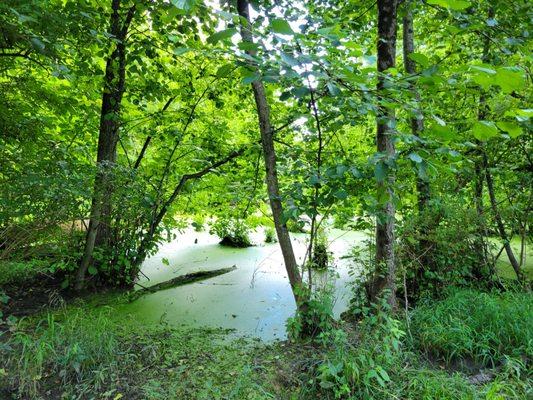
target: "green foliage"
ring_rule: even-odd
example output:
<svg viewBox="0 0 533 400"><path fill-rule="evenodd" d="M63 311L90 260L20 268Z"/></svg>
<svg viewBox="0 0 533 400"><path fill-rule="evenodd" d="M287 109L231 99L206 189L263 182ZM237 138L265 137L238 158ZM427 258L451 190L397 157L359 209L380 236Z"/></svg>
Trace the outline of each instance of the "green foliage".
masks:
<svg viewBox="0 0 533 400"><path fill-rule="evenodd" d="M8 342L3 356L7 362L9 386L18 387L18 394L23 395L35 395L44 379L47 375L52 374L60 379L63 384L83 383L90 386L93 390L97 390L109 383L112 376L117 370L117 355L119 351L116 334L116 328L109 320L109 310L100 310L94 312L78 311L68 317L67 321L56 321L54 316L50 314L33 329L26 328L27 322L21 319Z"/></svg>
<svg viewBox="0 0 533 400"><path fill-rule="evenodd" d="M223 218L219 218L210 224L210 233L218 236L221 240L220 244L232 247L248 247L252 245L251 240L249 236L250 228L243 219Z"/></svg>
<svg viewBox="0 0 533 400"><path fill-rule="evenodd" d="M194 229L195 231L200 232L204 230L205 219L203 216L199 215L195 215L192 220L191 225Z"/></svg>
<svg viewBox="0 0 533 400"><path fill-rule="evenodd" d="M484 293L471 290L459 290L451 293L450 297L435 303L430 302L419 306L411 313L411 329L415 347L449 362L453 360L473 360L484 365L498 365L508 357L518 359L531 357L533 353L533 298L530 293Z"/></svg>
<svg viewBox="0 0 533 400"><path fill-rule="evenodd" d="M273 243L277 242L277 238L275 229L270 227L266 227L264 232L265 236L265 243Z"/></svg>
<svg viewBox="0 0 533 400"><path fill-rule="evenodd" d="M480 227L487 222L477 216L474 210L462 208L458 205L453 204L451 198L448 204L440 204L428 207L424 214L409 214L399 223L398 232L400 237L397 254L406 278L407 295L414 300L421 296L428 295L438 297L448 286L465 286L473 284L478 286L490 284L494 278L490 259L485 262L483 258L483 246L487 246L491 250L490 243L480 238L479 233ZM403 282L399 279L399 285L403 291Z"/></svg>
<svg viewBox="0 0 533 400"><path fill-rule="evenodd" d="M327 287L320 290L315 291L309 296L303 309L297 311L296 315L288 319L286 324L288 336L294 340L305 338L314 338L320 342L326 340L331 333L335 324L333 314L333 308L334 304L333 297L333 287ZM303 290L301 287L299 290Z"/></svg>
<svg viewBox="0 0 533 400"><path fill-rule="evenodd" d="M328 240L324 230L321 229L316 232L316 237L313 246L312 256L310 261L309 261L311 268L322 270L328 268L330 255L328 251Z"/></svg>
<svg viewBox="0 0 533 400"><path fill-rule="evenodd" d="M0 287L5 287L9 285L19 285L23 283L32 281L41 274L49 271L51 265L46 260L33 259L28 261L0 261Z"/></svg>
<svg viewBox="0 0 533 400"><path fill-rule="evenodd" d="M327 336L330 340L330 351L326 353L325 358L316 368L316 377L310 381L313 385L311 390L327 398L343 399L354 398L385 398L388 393L388 388L392 385L391 370L395 369L401 361L401 351L400 347L401 339L404 333L400 328L400 323L388 315L386 301L380 307L373 310L373 314L368 316L358 327L358 342L354 344L350 343L343 331L330 331Z"/></svg>

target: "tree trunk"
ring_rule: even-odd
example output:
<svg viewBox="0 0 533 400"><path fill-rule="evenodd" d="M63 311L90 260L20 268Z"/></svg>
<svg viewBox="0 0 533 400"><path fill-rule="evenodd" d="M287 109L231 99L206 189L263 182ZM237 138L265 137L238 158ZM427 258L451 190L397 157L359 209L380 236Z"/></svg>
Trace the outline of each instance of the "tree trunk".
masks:
<svg viewBox="0 0 533 400"><path fill-rule="evenodd" d="M114 49L107 59L102 98L97 156L97 170L94 185L90 219L83 256L77 273L75 289L80 290L84 287L85 275L92 261L93 252L95 247L109 245L111 241L111 230L113 181L112 176L117 154L116 150L119 137L121 100L125 90L126 38L128 29L135 12L135 5L129 9L122 25L120 16L121 0L112 0L112 6L109 33L113 40Z"/></svg>
<svg viewBox="0 0 533 400"><path fill-rule="evenodd" d="M510 240L507 235L498 207L494 189L492 175L489 168L486 152L483 152L483 166L484 166L487 184L487 188L494 216L499 234L504 243L504 247L512 267L516 274L519 281L523 281L523 275L519 264L510 245Z"/></svg>
<svg viewBox="0 0 533 400"><path fill-rule="evenodd" d="M270 111L264 87L261 81L257 80L252 83L252 87L258 116L261 139L266 171L266 183L273 217L279 244L281 248L286 269L298 309L302 312L302 307L305 307L307 296L303 293L302 280L298 267L287 227L283 220L283 208L280 196L276 164L276 156L273 138L273 131L270 120ZM252 43L253 39L250 26L249 7L247 0L237 0L237 6L238 12L241 17L241 35L244 42ZM248 53L253 55L254 51L248 51Z"/></svg>
<svg viewBox="0 0 533 400"><path fill-rule="evenodd" d="M425 268L431 267L432 261L432 248L436 245L428 239L430 232L428 216L426 211L431 197L429 181L421 177L417 173L416 182L418 212L420 225L419 230L420 237L419 242L419 250L421 259L422 267L417 270L417 283L421 280ZM411 7L411 0L405 1L405 14L403 18L403 57L405 69L408 74L416 74L416 63L409 57L414 51L414 38L413 15ZM417 104L415 112L416 115L411 118L411 131L413 135L419 137L424 129L424 122L422 113L418 105L420 101L420 96L414 85L410 83L410 88Z"/></svg>
<svg viewBox="0 0 533 400"><path fill-rule="evenodd" d="M414 39L413 16L411 8L411 2L407 0L406 5L405 15L403 18L403 56L405 69L408 74L416 74L416 63L408 57L410 54L414 53ZM430 195L430 186L428 181L418 176L416 182L418 197L418 209L420 214L423 214L426 209L431 196ZM411 118L411 130L414 136L420 137L420 135L424 129L424 122L422 113L417 104L416 115ZM418 104L420 100L420 95L412 83L410 87Z"/></svg>
<svg viewBox="0 0 533 400"><path fill-rule="evenodd" d="M394 187L395 176L393 168L389 166L386 170L386 177L382 180L378 180L377 187L378 196L386 199L378 213L376 228L376 273L369 287L369 298L370 302L376 302L384 290L388 290L388 303L394 308L396 304L395 291L395 277L396 269L394 245L395 238L394 231L395 220ZM378 96L382 96L385 90L385 82L386 78L383 72L395 66L396 46L397 0L378 0L378 24L377 57L378 81L377 88ZM377 150L384 155L385 160L393 164L395 156L394 135L395 112L383 105L378 104L377 127ZM381 104L381 99L377 100Z"/></svg>

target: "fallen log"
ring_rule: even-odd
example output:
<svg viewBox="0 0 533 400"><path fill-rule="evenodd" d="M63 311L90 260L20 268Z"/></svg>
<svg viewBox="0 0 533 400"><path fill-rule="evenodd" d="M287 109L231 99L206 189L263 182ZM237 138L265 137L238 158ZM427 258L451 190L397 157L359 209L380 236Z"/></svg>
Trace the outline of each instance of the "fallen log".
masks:
<svg viewBox="0 0 533 400"><path fill-rule="evenodd" d="M131 303L140 297L146 294L154 293L158 291L165 290L179 286L189 284L208 279L231 272L236 269L235 265L231 267L212 270L203 270L179 276L163 282L147 287L142 286L141 289L131 292L128 297Z"/></svg>

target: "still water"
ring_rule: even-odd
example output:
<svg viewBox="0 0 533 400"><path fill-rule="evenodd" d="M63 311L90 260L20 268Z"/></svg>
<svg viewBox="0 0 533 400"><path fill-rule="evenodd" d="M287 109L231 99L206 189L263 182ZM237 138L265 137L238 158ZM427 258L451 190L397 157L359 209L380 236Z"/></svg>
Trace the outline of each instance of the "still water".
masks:
<svg viewBox="0 0 533 400"><path fill-rule="evenodd" d="M144 262L139 285L148 286L185 274L201 270L218 269L235 265L237 269L226 274L203 281L145 295L132 303L125 305L123 310L144 324L156 324L162 322L175 325L218 327L234 329L236 334L260 338L264 340L282 339L286 337L285 322L295 312L295 304L284 266L281 251L277 243L265 244L263 230L259 229L251 235L256 246L245 248L232 248L219 245L217 237L205 232L196 232L191 229L178 234L177 239L162 246L157 254ZM328 281L334 285L334 313L337 318L346 308L350 297L349 281L354 279L348 275L350 270L357 270L353 260L344 257L354 245L360 245L366 237L364 233L331 229L328 235L329 249L332 253L333 268L326 274L316 275L315 281L324 284ZM308 238L307 234L292 234L294 249L298 260L302 264ZM169 265L164 265L165 258Z"/></svg>

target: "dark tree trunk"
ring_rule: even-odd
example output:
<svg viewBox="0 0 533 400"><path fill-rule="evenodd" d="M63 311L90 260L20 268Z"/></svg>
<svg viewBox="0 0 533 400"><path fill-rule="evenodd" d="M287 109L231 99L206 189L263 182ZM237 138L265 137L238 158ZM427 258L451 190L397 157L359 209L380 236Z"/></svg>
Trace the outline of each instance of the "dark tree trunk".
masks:
<svg viewBox="0 0 533 400"><path fill-rule="evenodd" d="M128 29L135 12L135 5L129 9L122 24L120 14L121 0L113 0L109 31L114 48L107 60L104 81L104 88L102 96L97 156L97 171L94 184L90 219L83 256L77 273L75 289L80 290L84 287L85 275L91 263L95 247L108 246L111 241L111 232L113 181L112 176L117 154L116 150L119 136L121 101L125 90L126 40Z"/></svg>
<svg viewBox="0 0 533 400"><path fill-rule="evenodd" d="M273 131L270 120L270 111L264 87L261 81L257 80L252 83L252 87L258 115L262 146L266 171L266 183L273 217L279 244L281 248L285 265L295 300L299 309L302 310L306 303L306 297L303 292L302 279L298 267L287 227L283 220L283 208L280 196L276 164L276 156L273 138ZM247 0L237 0L237 8L242 21L241 28L241 35L244 42L253 43L253 37L250 29L249 6Z"/></svg>
<svg viewBox="0 0 533 400"><path fill-rule="evenodd" d="M395 291L395 279L396 269L394 245L395 239L394 229L395 223L394 186L395 177L393 168L389 167L384 180L378 180L377 187L378 197L387 198L378 213L376 228L376 273L369 285L369 298L370 302L376 302L386 288L389 292L388 301L393 308L396 304ZM396 48L397 0L378 0L378 24L377 57L378 80L377 89L380 97L384 95L386 78L384 71L395 66ZM387 161L393 163L395 158L394 131L395 116L394 111L379 103L377 119L377 151L382 153Z"/></svg>
<svg viewBox="0 0 533 400"><path fill-rule="evenodd" d="M418 229L420 237L419 242L419 248L420 258L422 266L417 269L415 287L422 278L425 269L432 267L432 252L435 245L429 238L431 228L429 218L427 211L429 202L431 197L429 181L417 174L416 180L417 202L420 228ZM409 57L414 51L414 38L413 15L411 7L411 0L405 1L405 14L403 18L403 57L405 69L408 74L416 74L416 63ZM424 129L424 122L422 113L418 105L420 101L420 96L415 86L412 84L409 85L416 103L415 115L411 119L411 133L419 138Z"/></svg>

